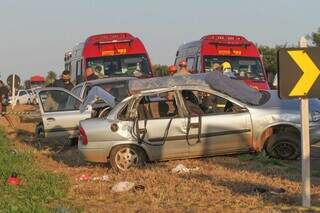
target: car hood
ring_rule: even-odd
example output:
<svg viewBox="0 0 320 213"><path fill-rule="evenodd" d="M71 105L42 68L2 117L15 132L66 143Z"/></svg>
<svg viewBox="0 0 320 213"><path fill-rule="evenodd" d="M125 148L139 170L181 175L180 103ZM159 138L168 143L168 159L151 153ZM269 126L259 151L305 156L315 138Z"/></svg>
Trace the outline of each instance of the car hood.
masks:
<svg viewBox="0 0 320 213"><path fill-rule="evenodd" d="M270 94L270 98L266 103L259 107L264 108L277 108L282 110L293 111L300 111L300 101L299 99L283 100L279 98L277 90L272 90L268 91ZM320 100L316 99L309 99L309 111L312 112L319 112L320 114Z"/></svg>
<svg viewBox="0 0 320 213"><path fill-rule="evenodd" d="M100 87L98 86L94 86L90 91L87 96L83 101L83 102L80 107L80 111L81 113L85 111L88 107L89 106L91 106L96 103L99 102L103 101L108 106L112 108L116 105L115 99L116 98Z"/></svg>

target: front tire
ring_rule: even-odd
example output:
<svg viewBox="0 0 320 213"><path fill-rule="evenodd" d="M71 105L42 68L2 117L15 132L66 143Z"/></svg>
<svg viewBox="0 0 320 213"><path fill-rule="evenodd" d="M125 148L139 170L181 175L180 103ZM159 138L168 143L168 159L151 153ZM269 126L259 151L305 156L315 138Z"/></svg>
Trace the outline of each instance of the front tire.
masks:
<svg viewBox="0 0 320 213"><path fill-rule="evenodd" d="M267 146L266 147L266 151L268 155L274 158L285 160L293 160L298 158L301 154L300 138L299 135L291 133L285 132L287 133L280 133L272 135L268 140Z"/></svg>
<svg viewBox="0 0 320 213"><path fill-rule="evenodd" d="M132 145L121 145L112 149L110 155L110 161L112 168L116 170L117 171L126 171L134 167L140 167L144 165L146 161L146 155L144 151L140 148L136 146Z"/></svg>

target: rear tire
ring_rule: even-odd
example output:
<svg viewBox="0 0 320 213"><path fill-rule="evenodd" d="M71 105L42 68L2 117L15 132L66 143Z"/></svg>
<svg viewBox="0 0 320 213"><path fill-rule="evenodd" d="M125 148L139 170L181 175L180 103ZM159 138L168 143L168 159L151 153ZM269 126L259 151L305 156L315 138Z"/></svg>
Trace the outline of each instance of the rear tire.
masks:
<svg viewBox="0 0 320 213"><path fill-rule="evenodd" d="M133 167L140 167L145 165L147 158L147 157L144 151L140 148L134 145L121 145L112 149L110 155L110 161L112 168L116 170L117 171L127 171Z"/></svg>
<svg viewBox="0 0 320 213"><path fill-rule="evenodd" d="M301 151L300 140L299 135L292 133L286 132L284 133L278 133L271 136L268 140L267 146L266 147L266 151L268 155L274 158L285 160L292 160L296 159L301 155Z"/></svg>

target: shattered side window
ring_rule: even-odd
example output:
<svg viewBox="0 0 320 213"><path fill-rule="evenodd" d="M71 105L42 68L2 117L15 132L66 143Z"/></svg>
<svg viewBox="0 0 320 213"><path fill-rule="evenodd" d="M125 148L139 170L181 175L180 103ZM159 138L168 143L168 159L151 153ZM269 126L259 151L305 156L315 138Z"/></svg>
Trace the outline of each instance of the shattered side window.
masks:
<svg viewBox="0 0 320 213"><path fill-rule="evenodd" d="M207 115L214 114L237 113L247 111L245 108L243 108L224 98L213 94L201 91L191 90L183 90L181 93L185 103L187 110L191 116Z"/></svg>
<svg viewBox="0 0 320 213"><path fill-rule="evenodd" d="M71 95L63 91L55 90L50 90L46 91L41 91L39 94L41 103L43 107L44 112L49 112L68 111L79 110L81 102L77 99Z"/></svg>
<svg viewBox="0 0 320 213"><path fill-rule="evenodd" d="M149 96L145 96L141 99L137 108L139 120L151 119L155 119L168 118L174 117L178 115L178 109L175 100L175 93L172 91L168 92L166 92L155 94Z"/></svg>

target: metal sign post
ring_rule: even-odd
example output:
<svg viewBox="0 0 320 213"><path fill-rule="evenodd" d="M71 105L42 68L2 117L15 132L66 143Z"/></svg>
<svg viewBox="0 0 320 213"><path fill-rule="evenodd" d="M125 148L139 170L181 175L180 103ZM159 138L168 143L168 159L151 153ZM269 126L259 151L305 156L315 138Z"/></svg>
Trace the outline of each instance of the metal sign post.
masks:
<svg viewBox="0 0 320 213"><path fill-rule="evenodd" d="M15 87L16 81L15 83L16 77L15 73L14 75L13 73L13 78L12 82L13 80L12 85L12 96L11 105L12 109L13 109L16 103L15 91Z"/></svg>
<svg viewBox="0 0 320 213"><path fill-rule="evenodd" d="M305 207L311 207L311 191L310 187L311 183L310 178L310 146L309 125L309 99L305 97L302 97L300 101L301 121L301 138L302 146L301 144L302 152L302 205ZM300 48L306 48L307 46L307 42L305 38L306 37L301 37L299 41L299 44Z"/></svg>
<svg viewBox="0 0 320 213"><path fill-rule="evenodd" d="M302 36L299 41L299 48L283 48L278 51L278 77L279 95L281 99L300 99L301 134L301 165L302 173L301 171L302 179L302 205L305 207L311 207L311 188L310 165L310 147L309 116L310 118L309 109L309 98L320 98L319 90L320 91L320 47L307 47L307 40Z"/></svg>

